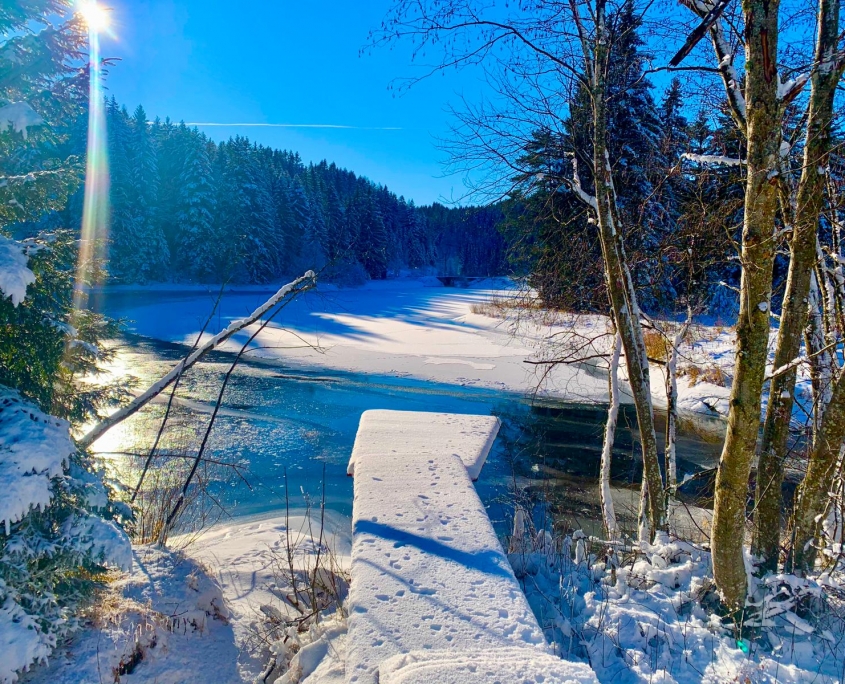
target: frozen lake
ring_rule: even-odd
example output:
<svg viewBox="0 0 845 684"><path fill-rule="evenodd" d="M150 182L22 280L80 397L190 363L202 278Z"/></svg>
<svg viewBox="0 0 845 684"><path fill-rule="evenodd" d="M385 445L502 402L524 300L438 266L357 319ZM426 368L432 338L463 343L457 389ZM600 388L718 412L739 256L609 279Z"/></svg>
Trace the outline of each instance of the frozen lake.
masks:
<svg viewBox="0 0 845 684"><path fill-rule="evenodd" d="M211 433L209 459L241 464L239 478L209 470L210 491L233 517L267 513L284 507L286 478L292 507L301 508L304 494L319 502L324 482L327 508L345 516L351 513L352 481L345 472L361 413L369 408L497 415L504 425L476 487L494 521L503 522L514 486L534 494L542 492L551 502L555 519L565 526L580 526L600 518L596 484L606 407L553 397L533 398L523 390L491 387L494 373L477 361L495 345L507 351L499 356L487 356L488 365L505 365L512 382L525 354L510 349L504 332L473 330L476 345L461 349L462 322L428 316L420 310L420 294L443 311L479 297L471 291L443 289L393 293L394 316L383 314L386 325L418 316L413 336L426 335L425 318L440 337L452 335L445 357L456 363L414 365L439 350L431 344L419 354L402 354L384 347L389 344L410 352L383 330L371 333L383 349L371 353L393 369L392 374L358 364L359 371L338 368L347 350L353 358L369 340L345 339L335 331L329 353L306 350L313 356L250 353L233 374L224 397L224 408ZM138 377L142 387L163 374L187 352L182 342L198 331L210 308L207 294L149 291L108 293L99 306L112 315L133 319L134 334L122 340L114 371ZM222 379L235 355L220 351L187 373L178 391L179 399L161 446L167 453L185 456L200 442ZM116 465L138 460L125 454L146 454L154 439L166 404L159 401L97 441L95 450L111 456ZM632 407L624 406L617 435L613 474L621 507L636 508L637 492L625 487L639 480ZM718 446L684 433L679 444L680 471L691 471L716 462ZM211 332L263 299L264 293L231 294ZM384 301L384 293L341 293L341 306L372 298L372 306ZM280 324L301 321L316 311L315 301L299 303L300 312L280 317ZM449 382L415 375L431 366L438 375L450 370ZM335 325L331 313L318 312L310 318ZM328 333L312 328L303 332L325 341ZM401 300L410 301L412 310L401 312ZM459 362L473 360L480 369Z"/></svg>

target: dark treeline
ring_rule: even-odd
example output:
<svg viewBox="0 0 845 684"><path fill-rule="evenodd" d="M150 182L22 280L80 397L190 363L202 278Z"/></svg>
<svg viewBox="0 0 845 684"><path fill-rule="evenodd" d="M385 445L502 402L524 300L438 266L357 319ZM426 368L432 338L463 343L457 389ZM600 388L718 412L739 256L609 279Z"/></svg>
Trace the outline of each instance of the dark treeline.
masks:
<svg viewBox="0 0 845 684"><path fill-rule="evenodd" d="M742 193L738 167L707 163L712 156L740 157L738 134L726 111L691 111L685 101L681 82L675 78L659 97L645 72L650 56L639 33L641 22L632 3L624 3L608 20L614 48L608 66L608 145L624 240L641 306L654 313L672 313L690 306L699 311L732 314L737 301L734 289L740 282L735 246L742 217ZM606 312L608 301L599 236L592 215L572 189L571 181L576 171L586 192L592 193L592 104L583 84L574 92L561 130L536 130L518 163L521 173L515 180L516 190L505 204L504 228L514 268L523 273L546 305L569 310Z"/></svg>
<svg viewBox="0 0 845 684"><path fill-rule="evenodd" d="M107 102L108 145L111 191L107 272L113 281L138 283L162 281L263 283L277 280L310 268L323 271L324 278L347 284L385 278L405 270L470 275L499 275L505 270L504 242L497 230L500 214L498 208L448 208L438 204L420 208L384 187L328 162L305 165L297 153L270 149L239 136L218 144L197 130L167 120L150 123L141 105L131 115L113 99ZM81 216L81 197L76 197L69 210Z"/></svg>

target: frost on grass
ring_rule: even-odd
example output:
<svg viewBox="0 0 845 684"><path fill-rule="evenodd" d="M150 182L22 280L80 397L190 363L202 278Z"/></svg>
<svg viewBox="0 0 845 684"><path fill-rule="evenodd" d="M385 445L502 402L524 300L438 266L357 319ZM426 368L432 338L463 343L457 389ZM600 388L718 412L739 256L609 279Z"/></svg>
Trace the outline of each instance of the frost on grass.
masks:
<svg viewBox="0 0 845 684"><path fill-rule="evenodd" d="M0 493L0 520L5 526L6 535L10 535L10 525L18 521L33 508L44 509L49 505L52 498L51 480L62 475L69 458L75 449L69 434L69 425L67 421L46 415L33 404L23 399L16 391L0 386Z"/></svg>
<svg viewBox="0 0 845 684"><path fill-rule="evenodd" d="M601 682L685 684L735 681L760 683L841 682L845 632L841 602L826 587L827 597L819 581L778 574L754 586L742 629L719 614L709 551L689 543L665 538L630 549L593 540L580 533L555 539L542 530L535 540L526 534L526 543L509 556L547 637L561 656L589 661Z"/></svg>
<svg viewBox="0 0 845 684"><path fill-rule="evenodd" d="M28 258L24 251L24 245L13 239L0 235L0 292L5 297L11 298L12 304L16 306L25 300L27 287L36 281L35 275L28 267Z"/></svg>

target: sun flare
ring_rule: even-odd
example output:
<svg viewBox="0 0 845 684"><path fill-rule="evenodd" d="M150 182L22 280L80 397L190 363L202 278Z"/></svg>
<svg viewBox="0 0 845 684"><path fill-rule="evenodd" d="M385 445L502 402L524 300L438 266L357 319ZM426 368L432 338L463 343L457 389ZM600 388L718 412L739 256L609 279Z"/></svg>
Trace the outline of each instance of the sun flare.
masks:
<svg viewBox="0 0 845 684"><path fill-rule="evenodd" d="M109 11L98 3L92 0L88 0L79 4L79 10L86 22L89 29L94 32L99 32L108 29L110 22Z"/></svg>

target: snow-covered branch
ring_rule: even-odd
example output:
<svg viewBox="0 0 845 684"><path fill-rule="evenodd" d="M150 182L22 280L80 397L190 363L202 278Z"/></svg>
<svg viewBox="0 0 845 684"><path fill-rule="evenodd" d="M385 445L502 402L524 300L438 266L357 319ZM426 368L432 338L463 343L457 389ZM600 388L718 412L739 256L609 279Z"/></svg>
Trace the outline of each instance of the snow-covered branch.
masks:
<svg viewBox="0 0 845 684"><path fill-rule="evenodd" d="M163 391L183 373L207 353L216 348L239 331L252 324L286 298L295 296L315 287L317 277L313 271L308 271L304 275L279 289L276 293L247 317L235 321L204 343L198 346L194 352L180 362L168 373L129 403L100 422L78 441L81 447L89 446L108 430L115 425L134 413Z"/></svg>
<svg viewBox="0 0 845 684"><path fill-rule="evenodd" d="M29 126L34 126L43 124L45 120L26 102L21 101L8 104L0 108L0 133L5 132L9 127L22 135L26 139Z"/></svg>
<svg viewBox="0 0 845 684"><path fill-rule="evenodd" d="M23 399L17 391L0 386L0 492L0 523L4 523L6 534L10 535L10 525L22 519L33 508L45 509L50 505L53 495L50 479L61 476L75 448L69 434L69 425L67 421L44 414L32 403Z"/></svg>
<svg viewBox="0 0 845 684"><path fill-rule="evenodd" d="M27 287L36 281L34 273L28 267L28 257L25 251L25 245L13 239L0 235L0 292L5 297L10 297L14 307L25 300Z"/></svg>
<svg viewBox="0 0 845 684"><path fill-rule="evenodd" d="M681 158L703 165L717 165L740 166L745 163L740 159L719 155L703 155L691 153L682 153Z"/></svg>
<svg viewBox="0 0 845 684"><path fill-rule="evenodd" d="M598 206L596 198L584 191L582 187L577 165L577 159L573 159L573 177L571 187L580 200L595 210L597 210Z"/></svg>

